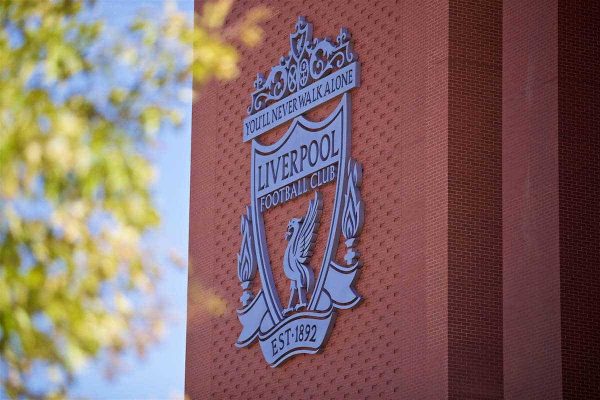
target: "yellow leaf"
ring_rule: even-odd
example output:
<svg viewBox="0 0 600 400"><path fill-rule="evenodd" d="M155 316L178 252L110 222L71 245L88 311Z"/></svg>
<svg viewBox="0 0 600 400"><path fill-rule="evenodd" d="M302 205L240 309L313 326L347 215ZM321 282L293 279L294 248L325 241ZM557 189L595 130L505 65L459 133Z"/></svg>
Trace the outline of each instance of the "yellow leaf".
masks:
<svg viewBox="0 0 600 400"><path fill-rule="evenodd" d="M226 302L222 298L218 296L213 294L209 294L206 299L205 306L206 309L209 314L217 316L221 316L226 312L227 306Z"/></svg>
<svg viewBox="0 0 600 400"><path fill-rule="evenodd" d="M253 47L257 45L262 41L263 33L262 29L254 25L243 27L240 33L240 38L244 44L250 47Z"/></svg>
<svg viewBox="0 0 600 400"><path fill-rule="evenodd" d="M27 145L25 152L25 158L30 167L36 167L40 161L42 153L42 148L38 142L32 142Z"/></svg>
<svg viewBox="0 0 600 400"><path fill-rule="evenodd" d="M220 1L206 3L203 9L203 14L201 18L202 24L208 28L212 29L220 27L224 24L226 18L231 8L233 1L231 0L218 0Z"/></svg>

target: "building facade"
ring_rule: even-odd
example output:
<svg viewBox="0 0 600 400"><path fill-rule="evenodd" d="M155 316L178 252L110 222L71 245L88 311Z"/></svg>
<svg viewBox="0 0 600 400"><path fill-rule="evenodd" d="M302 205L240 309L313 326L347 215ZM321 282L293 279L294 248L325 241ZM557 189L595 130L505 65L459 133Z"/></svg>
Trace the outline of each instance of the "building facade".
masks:
<svg viewBox="0 0 600 400"><path fill-rule="evenodd" d="M600 122L599 81L592 69L600 58L598 29L600 2L548 0L427 1L268 1L238 0L233 7L232 18L240 17L253 6L266 4L278 13L266 25L266 41L257 49L241 49L241 75L229 83L207 85L193 109L186 376L186 392L192 399L275 398L330 399L584 399L600 397ZM364 223L357 246L362 266L354 284L363 301L356 307L339 311L319 354L297 354L274 368L266 361L257 342L245 348L236 347L242 327L237 311L243 308L237 269L241 241L240 220L251 200L251 146L242 136L257 72L267 74L287 53L299 15L312 22L314 38L335 37L343 26L348 29L360 66L360 86L350 90L351 157L362 165L361 199L364 205ZM273 286L287 304L290 283L281 265L286 251L285 233L291 218L303 216L314 189L264 212L264 233L273 267ZM329 117L344 94L302 113L311 122ZM318 190L323 195L323 218L331 218L336 185L324 183ZM290 127L290 121L270 129L257 140L267 145L277 142ZM326 253L328 219L319 226L313 259ZM256 296L262 283L258 275L250 288ZM341 237L338 257L346 251Z"/></svg>

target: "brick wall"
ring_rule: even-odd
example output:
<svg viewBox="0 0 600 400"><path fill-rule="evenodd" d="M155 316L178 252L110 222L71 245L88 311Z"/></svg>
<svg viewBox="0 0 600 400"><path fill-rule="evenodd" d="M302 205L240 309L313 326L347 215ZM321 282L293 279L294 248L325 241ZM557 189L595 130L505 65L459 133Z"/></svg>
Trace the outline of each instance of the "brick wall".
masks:
<svg viewBox="0 0 600 400"><path fill-rule="evenodd" d="M232 82L207 85L193 111L186 392L193 399L247 398L516 399L591 399L599 393L600 279L600 185L598 80L593 70L598 60L598 3L536 0L450 1L285 1L237 0L230 19L235 21L254 5L267 4L279 14L266 24L267 40L259 49L241 49L241 76ZM324 352L316 356L298 355L274 370L266 365L256 344L246 350L233 347L241 328L235 313L241 292L236 275L236 255L240 245L239 219L249 201L250 145L241 141L241 127L256 72L267 72L289 49L288 38L300 14L314 24L315 37L335 36L343 25L349 28L361 63L361 87L352 92L352 157L364 165L362 194L366 207L366 220L359 247L365 264L356 287L366 300L356 309L340 312ZM276 284L283 301L287 301L286 281L280 267L284 246L281 236L289 218L305 207L305 196L266 212L265 223ZM307 115L317 121L330 113L336 99ZM284 132L286 125L260 138L271 143ZM325 203L332 198L331 186L323 188ZM323 251L322 231L314 259Z"/></svg>
<svg viewBox="0 0 600 400"><path fill-rule="evenodd" d="M206 87L202 98L194 105L190 220L190 256L188 326L186 369L186 391L192 399L271 398L383 398L444 398L447 391L447 301L446 289L447 225L447 174L444 169L447 156L447 2L429 0L426 7L411 2L391 1L256 1L240 0L235 3L232 19L238 18L253 5L266 4L280 13L266 24L267 41L260 49L241 49L241 76L232 82ZM236 275L236 254L240 246L239 219L249 201L250 144L241 142L241 126L257 72L267 72L289 49L289 36L299 15L305 15L314 25L315 37L335 36L344 25L349 28L361 65L361 88L352 92L353 157L364 165L362 194L366 209L366 219L359 246L364 265L356 287L365 300L357 309L340 312L324 352L316 356L300 355L274 369L267 366L257 345L244 350L233 347L241 328L235 313L241 292ZM305 207L306 195L266 213L265 220L277 287L284 302L288 298L280 261L284 250L282 235L290 217ZM219 298L226 304L223 315L212 315L207 304ZM309 114L309 118L322 118L332 109L330 103ZM286 128L267 134L264 141L271 141ZM325 189L325 203L330 197L330 187ZM316 259L324 243L317 242ZM329 226L324 219L321 228Z"/></svg>
<svg viewBox="0 0 600 400"><path fill-rule="evenodd" d="M504 364L505 398L510 399L561 399L562 389L560 346L560 279L558 189L558 50L557 1L538 0L532 1L508 0L504 2L503 43L503 228Z"/></svg>
<svg viewBox="0 0 600 400"><path fill-rule="evenodd" d="M560 262L563 387L564 399L587 399L597 397L600 392L600 309L598 302L600 295L600 85L596 70L600 56L600 3L593 1L560 1L558 10L559 32L558 36L559 80L559 189L560 224Z"/></svg>
<svg viewBox="0 0 600 400"><path fill-rule="evenodd" d="M425 125L425 152L426 172L424 185L426 208L427 212L425 216L426 242L425 250L427 329L428 368L425 383L428 390L418 398L443 399L448 397L448 218L448 57L448 26L449 6L447 1L432 0L427 2L427 24L429 31L433 33L427 36L426 98L425 103L426 120Z"/></svg>
<svg viewBox="0 0 600 400"><path fill-rule="evenodd" d="M502 1L461 1L451 0L449 16L448 197L448 286L449 398L457 399L474 398L502 398L502 177L501 143L502 139Z"/></svg>

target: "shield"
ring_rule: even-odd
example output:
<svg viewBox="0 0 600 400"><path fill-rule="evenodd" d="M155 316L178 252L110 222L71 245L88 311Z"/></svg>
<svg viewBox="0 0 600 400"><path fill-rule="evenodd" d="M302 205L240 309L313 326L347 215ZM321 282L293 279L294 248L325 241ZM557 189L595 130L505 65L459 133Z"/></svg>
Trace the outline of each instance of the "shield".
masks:
<svg viewBox="0 0 600 400"><path fill-rule="evenodd" d="M345 235L347 241L356 237L362 223L362 206L356 195L360 181L360 167L349 158L351 135L349 112L350 108L350 97L346 92L332 113L322 121L312 122L302 116L294 119L286 133L273 145L262 145L256 141L252 141L251 205L250 209L254 242L254 250L262 287L260 292L249 306L237 312L244 327L237 344L240 348L248 344L258 335L265 358L273 367L293 355L301 353L316 353L322 348L332 324L335 308L351 308L361 300L352 286L360 265L355 257L346 257L350 265L339 264L335 258L341 233ZM264 223L264 214L270 209L301 196L308 197L313 209L318 208L320 200L319 190L323 185L335 183L335 189L330 226L318 276L315 281L306 283L306 305L296 312L286 315L275 285L272 268L281 268L281 260L276 260L272 265L268 251ZM313 234L306 229L305 237ZM304 264L310 270L310 261ZM353 193L356 201L350 201Z"/></svg>

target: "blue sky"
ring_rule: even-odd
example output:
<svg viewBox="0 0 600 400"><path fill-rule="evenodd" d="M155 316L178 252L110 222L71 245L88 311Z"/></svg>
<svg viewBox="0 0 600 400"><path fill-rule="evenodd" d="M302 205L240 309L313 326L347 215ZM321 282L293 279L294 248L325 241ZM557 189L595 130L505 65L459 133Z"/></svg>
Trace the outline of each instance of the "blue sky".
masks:
<svg viewBox="0 0 600 400"><path fill-rule="evenodd" d="M185 342L185 323L187 296L187 273L186 269L165 268L163 279L158 289L158 294L168 301L168 308L172 321L168 322L165 336L159 344L151 348L145 358L141 360L131 354L125 359L129 369L119 374L114 380L108 381L104 378L102 367L93 364L89 365L79 377L73 395L94 399L173 399L182 397L184 384ZM161 145L157 153L156 164L159 176L154 192L156 201L162 216L162 225L154 237L156 253L167 254L172 248L187 261L191 125L191 104L184 110L185 120L180 128L167 130L162 134ZM117 26L131 20L138 10L150 6L159 12L164 1L132 0L98 0L96 7L100 15L110 24ZM187 12L191 15L193 11L193 1L189 0L184 1L180 0L177 4L179 9Z"/></svg>

